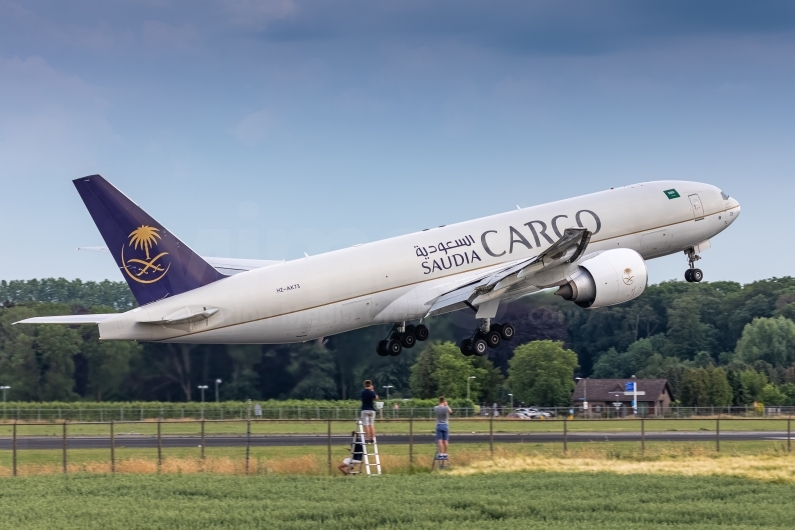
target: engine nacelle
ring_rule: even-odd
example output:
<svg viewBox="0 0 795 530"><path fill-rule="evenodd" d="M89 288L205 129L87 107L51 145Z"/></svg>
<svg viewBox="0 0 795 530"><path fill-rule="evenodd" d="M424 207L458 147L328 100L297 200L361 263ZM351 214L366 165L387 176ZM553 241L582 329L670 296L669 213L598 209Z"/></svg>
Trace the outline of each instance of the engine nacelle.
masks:
<svg viewBox="0 0 795 530"><path fill-rule="evenodd" d="M619 304L634 299L643 293L647 284L648 274L644 259L632 249L614 249L601 252L579 264L578 270L566 278L567 283L561 286L555 294L574 302L579 306L596 308Z"/></svg>

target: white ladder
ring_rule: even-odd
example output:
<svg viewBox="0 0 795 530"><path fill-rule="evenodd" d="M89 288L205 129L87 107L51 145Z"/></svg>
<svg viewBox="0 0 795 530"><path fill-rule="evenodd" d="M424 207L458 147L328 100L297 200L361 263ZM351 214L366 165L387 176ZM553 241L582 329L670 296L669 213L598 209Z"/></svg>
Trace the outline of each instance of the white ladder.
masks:
<svg viewBox="0 0 795 530"><path fill-rule="evenodd" d="M353 462L354 457L353 452L357 442L361 443L363 450L363 461L362 465L367 475L382 475L381 468L380 458L378 450L377 441L374 436L372 443L368 444L362 421L357 421L358 430L354 434L354 438L352 446L352 453L351 457ZM372 452L368 450L371 445ZM375 460L371 462L370 456ZM353 474L361 474L360 473L351 473Z"/></svg>

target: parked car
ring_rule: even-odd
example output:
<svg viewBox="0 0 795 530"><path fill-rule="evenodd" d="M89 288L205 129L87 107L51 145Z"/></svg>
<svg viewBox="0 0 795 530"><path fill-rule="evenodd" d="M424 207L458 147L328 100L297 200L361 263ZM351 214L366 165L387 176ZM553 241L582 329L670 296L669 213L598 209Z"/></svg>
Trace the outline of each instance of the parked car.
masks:
<svg viewBox="0 0 795 530"><path fill-rule="evenodd" d="M549 412L544 411L540 411L535 408L518 408L513 412L523 419L533 419L548 418L552 416Z"/></svg>

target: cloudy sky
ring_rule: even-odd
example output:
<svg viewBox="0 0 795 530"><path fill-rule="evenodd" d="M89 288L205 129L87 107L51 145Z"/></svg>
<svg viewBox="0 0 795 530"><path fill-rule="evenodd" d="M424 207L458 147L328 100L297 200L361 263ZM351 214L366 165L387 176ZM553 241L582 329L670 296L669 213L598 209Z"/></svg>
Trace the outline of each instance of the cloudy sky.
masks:
<svg viewBox="0 0 795 530"><path fill-rule="evenodd" d="M294 258L422 229L640 181L660 179L700 180L718 185L742 202L742 218L715 241L700 263L708 279L752 280L794 274L795 251L789 241L795 186L795 5L791 2L669 1L365 1L241 0L219 1L120 0L115 2L0 1L0 280L54 277L121 280L110 256L73 250L78 246L103 243L70 180L99 172L201 254L273 259ZM677 255L650 262L652 282L681 277L686 261Z"/></svg>

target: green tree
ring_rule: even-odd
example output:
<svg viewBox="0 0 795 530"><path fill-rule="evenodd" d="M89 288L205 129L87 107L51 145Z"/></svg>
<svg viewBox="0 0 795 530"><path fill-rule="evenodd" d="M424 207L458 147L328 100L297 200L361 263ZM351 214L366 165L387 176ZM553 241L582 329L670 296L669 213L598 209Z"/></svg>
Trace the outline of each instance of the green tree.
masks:
<svg viewBox="0 0 795 530"><path fill-rule="evenodd" d="M575 386L573 378L574 370L578 367L576 354L572 351L564 348L562 343L547 340L531 342L517 347L514 351L514 356L509 362L509 373L507 384L518 400L542 406L568 406L571 402L571 395Z"/></svg>
<svg viewBox="0 0 795 530"><path fill-rule="evenodd" d="M761 395L761 400L764 405L769 406L777 406L786 405L789 400L787 396L780 391L778 387L770 383L769 383L763 387Z"/></svg>
<svg viewBox="0 0 795 530"><path fill-rule="evenodd" d="M726 371L721 368L703 368L687 369L684 374L680 400L684 406L729 406L732 402L733 394L726 375Z"/></svg>
<svg viewBox="0 0 795 530"><path fill-rule="evenodd" d="M501 375L488 359L481 357L464 357L453 342L434 342L424 348L412 368L411 383L412 397L431 398L443 395L449 398L465 398L467 394L467 381L469 380L471 399L476 401L487 395L493 396L502 379Z"/></svg>
<svg viewBox="0 0 795 530"><path fill-rule="evenodd" d="M714 337L716 333L714 327L709 324L702 322L701 314L702 302L693 295L685 295L675 300L668 310L668 329L666 335L668 341L666 354L683 359L692 359L698 351L712 351L714 346Z"/></svg>
<svg viewBox="0 0 795 530"><path fill-rule="evenodd" d="M749 402L745 404L749 404L754 401L758 401L762 399L762 392L764 387L768 382L768 381L764 374L759 373L753 370L745 370L740 373L740 378L743 386L746 390Z"/></svg>
<svg viewBox="0 0 795 530"><path fill-rule="evenodd" d="M81 353L85 356L88 366L88 384L89 390L99 402L109 398L123 399L122 389L125 379L130 375L131 365L139 356L141 348L138 343L129 341L99 341L98 332L96 326L83 326Z"/></svg>
<svg viewBox="0 0 795 530"><path fill-rule="evenodd" d="M756 318L744 328L735 350L739 358L749 364L758 360L762 360L776 367L785 367L795 363L795 322L783 317L774 318Z"/></svg>

